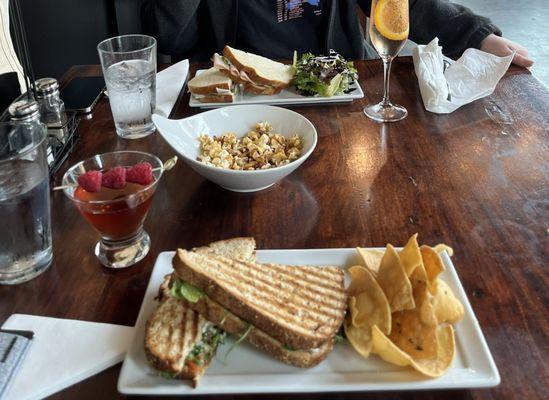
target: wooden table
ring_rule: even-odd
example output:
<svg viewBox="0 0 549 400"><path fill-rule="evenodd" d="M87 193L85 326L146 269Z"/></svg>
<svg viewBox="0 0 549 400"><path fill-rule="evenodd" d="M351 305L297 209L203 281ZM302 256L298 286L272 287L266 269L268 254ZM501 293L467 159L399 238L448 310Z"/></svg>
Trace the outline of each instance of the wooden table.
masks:
<svg viewBox="0 0 549 400"><path fill-rule="evenodd" d="M256 194L235 194L203 179L182 162L163 177L145 226L152 239L152 250L142 262L126 270L112 271L101 267L91 251L98 238L61 192L52 193L54 249L54 264L39 278L20 286L0 287L0 322L16 312L128 325L134 325L155 259L160 251L197 246L219 239L242 235L254 235L260 248L309 248L402 245L411 234L419 232L420 243L447 243L456 249L453 260L501 374L501 386L492 389L401 393L282 395L278 398L357 399L362 398L531 399L544 397L549 389L548 363L549 325L548 267L549 215L549 91L524 69L511 67L492 96L466 106L449 115L437 115L424 111L411 59L403 58L393 63L391 97L409 110L409 117L400 123L381 125L368 120L362 113L363 106L382 97L382 66L378 61L357 62L365 99L345 105L295 108L316 126L319 136L318 147L302 167L274 187ZM81 142L54 180L58 185L63 172L75 162L98 153L129 149L150 151L166 159L174 154L158 133L138 141L117 139L107 99L100 102L90 119L80 121ZM59 399L103 399L121 397L116 390L119 365L53 396ZM171 116L178 119L201 111L188 108L189 95L182 93ZM72 68L65 76L65 81L76 75L99 75L98 66ZM225 396L250 399L255 396Z"/></svg>

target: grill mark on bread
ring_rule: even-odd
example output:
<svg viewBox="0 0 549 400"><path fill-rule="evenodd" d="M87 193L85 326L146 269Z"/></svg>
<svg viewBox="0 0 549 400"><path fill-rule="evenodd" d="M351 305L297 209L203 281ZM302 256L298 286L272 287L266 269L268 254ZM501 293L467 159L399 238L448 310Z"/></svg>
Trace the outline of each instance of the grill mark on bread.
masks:
<svg viewBox="0 0 549 400"><path fill-rule="evenodd" d="M340 287L344 279L344 275L341 269L337 267L327 266L316 267L314 266L287 266L271 263L266 263L260 264L256 263L230 259L219 255L214 255L211 257L226 263L235 264L258 271L260 273L265 273L265 267L287 277L294 282L303 286L312 287L316 290L327 290L331 293L333 293L333 297L339 298L338 295L344 290Z"/></svg>
<svg viewBox="0 0 549 400"><path fill-rule="evenodd" d="M226 283L219 280L220 271L213 268L211 264L213 257L198 255L179 249L174 259L174 267L179 277L200 288L230 311L234 312L243 319L249 321L259 328L270 333L275 338L295 349L310 349L318 346L334 336L344 317L345 305L340 308L337 317L326 315L327 321L323 324L316 322L308 324L302 320L297 320L286 321L288 315L278 319L272 312L261 307L256 303L249 304L250 295L244 296L239 293L237 288L232 287ZM310 304L308 311L322 314L322 304L315 304L316 310ZM346 293L342 291L342 302L346 304ZM210 263L210 268L204 269L203 263ZM212 271L216 271L215 278L211 277ZM234 281L234 277L227 276L223 279L230 278Z"/></svg>
<svg viewBox="0 0 549 400"><path fill-rule="evenodd" d="M250 288L251 292L260 292L256 300L268 306L273 302L279 305L284 309L280 310L276 309L272 312L281 317L285 317L288 313L283 312L285 308L291 308L289 315L294 316L297 320L303 321L301 315L295 315L300 312L308 316L314 322L325 322L325 315L318 315L310 314L311 307L319 309L330 316L336 317L340 314L339 310L345 307L346 303L341 298L337 299L332 296L331 301L326 301L326 297L324 292L318 291L312 294L297 287L291 285L287 282L282 282L276 279L269 281L266 277L262 277L257 275L242 276L242 274L236 275L231 271L226 274L231 276L234 280L227 280L220 277L220 281L232 286L231 283L240 278L242 283L246 283ZM264 301L261 295L265 293L269 293L272 297ZM309 288L314 292L314 288ZM345 292L341 291L340 295Z"/></svg>
<svg viewBox="0 0 549 400"><path fill-rule="evenodd" d="M227 266L227 270L217 270L218 273L222 273L229 277L219 276L217 280L221 283L225 284L227 290L241 289L240 292L248 298L252 297L254 303L262 306L264 310L271 314L273 317L285 319L290 318L297 324L302 323L306 324L308 330L324 332L327 328L329 330L332 325L329 320L330 316L335 319L341 314L341 309L345 308L345 301L340 301L335 304L330 304L315 297L307 296L309 298L305 298L304 293L298 288L287 285L290 290L284 290L279 286L271 286L260 278L242 273L241 269L235 270ZM233 285L238 279L245 285ZM263 292L268 292L272 297L265 298ZM324 292L317 292L318 297L323 298ZM210 260L206 260L202 265L206 267ZM280 283L277 279L272 279L273 284ZM218 262L225 264L221 259ZM297 288L298 292L294 292Z"/></svg>
<svg viewBox="0 0 549 400"><path fill-rule="evenodd" d="M331 274L328 279L334 278L338 280L337 284L334 280L329 281L334 285L327 285L325 277L323 282L306 280L303 275L303 271L299 271L299 269L308 267L285 267L278 264L261 264L238 262L238 261L227 267L230 270L234 270L235 265L241 272L244 268L245 271L252 270L258 273L256 277L265 283L265 279L261 279L265 274L270 278L276 278L271 281L267 281L266 284L270 282L283 284L291 286L290 282L294 285L298 285L307 289L316 294L321 293L324 298L327 297L337 302L341 301L341 293L345 291L341 286L343 279L343 274ZM309 269L319 270L333 268L328 266L326 267L309 267ZM269 274L265 268L274 269L275 274ZM227 259L222 257L216 256L217 259L225 263ZM282 275L283 279L273 276L278 274Z"/></svg>
<svg viewBox="0 0 549 400"><path fill-rule="evenodd" d="M311 301L314 306L325 306L323 310L333 316L339 315L338 311L346 306L343 289L338 290L339 297L333 296L327 296L327 293L317 286L313 285L300 284L301 287L295 285L296 282L291 279L295 276L289 274L285 274L290 280L282 281L274 276L265 276L265 272L260 269L274 265L272 264L254 265L250 263L231 262L229 265L226 261L231 261L221 257L215 257L216 260L227 267L222 272L233 280L226 280L221 275L220 280L228 285L240 279L245 279L253 292L258 291L267 291L273 295L276 300L280 295L286 299L294 297L298 300L294 303L287 303L286 300L277 302L283 306L300 306L305 307L305 311L310 309ZM250 268L256 273L254 274L248 274ZM326 297L333 301L326 301ZM319 269L316 266L311 268ZM301 268L296 266L294 269ZM315 318L315 322L319 321Z"/></svg>

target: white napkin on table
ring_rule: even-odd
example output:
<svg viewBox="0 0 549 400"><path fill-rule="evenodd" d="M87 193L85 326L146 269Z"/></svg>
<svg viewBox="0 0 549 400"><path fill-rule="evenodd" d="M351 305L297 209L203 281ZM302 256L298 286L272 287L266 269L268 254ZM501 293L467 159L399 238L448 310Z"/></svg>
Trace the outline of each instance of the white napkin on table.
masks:
<svg viewBox="0 0 549 400"><path fill-rule="evenodd" d="M155 113L168 117L176 101L187 78L189 67L189 60L183 60L157 73L156 88L156 108Z"/></svg>
<svg viewBox="0 0 549 400"><path fill-rule="evenodd" d="M455 62L442 55L442 48L438 44L438 38L434 38L428 45L418 45L413 51L413 61L424 105L428 111L441 114L451 113L461 106L491 94L499 81L507 70L513 58L514 54L504 57L500 57L475 49L467 49L459 59ZM444 60L450 63L449 67L444 71Z"/></svg>
<svg viewBox="0 0 549 400"><path fill-rule="evenodd" d="M65 319L61 319L30 315L18 314L12 314L2 327L3 329L24 330L29 330L34 332L32 343L6 395L6 399L41 399L89 377L122 361L133 336L134 328L125 326Z"/></svg>

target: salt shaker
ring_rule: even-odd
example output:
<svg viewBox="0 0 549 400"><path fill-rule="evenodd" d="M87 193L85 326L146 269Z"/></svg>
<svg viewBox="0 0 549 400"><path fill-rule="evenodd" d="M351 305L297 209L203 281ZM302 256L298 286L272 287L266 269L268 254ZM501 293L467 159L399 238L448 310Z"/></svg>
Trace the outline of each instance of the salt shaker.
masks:
<svg viewBox="0 0 549 400"><path fill-rule="evenodd" d="M64 103L60 98L59 89L59 85L56 79L52 78L43 78L36 80L35 84L37 99L40 106L40 113L42 121L50 128L58 128L63 126L66 124L67 120Z"/></svg>
<svg viewBox="0 0 549 400"><path fill-rule="evenodd" d="M13 103L9 106L8 110L11 120L15 122L37 124L44 125L41 121L40 108L38 103L33 99L25 99L20 100ZM47 160L48 166L51 166L55 160L54 153L54 148L57 145L51 141L53 140L48 140L47 151Z"/></svg>
<svg viewBox="0 0 549 400"><path fill-rule="evenodd" d="M39 122L40 120L39 104L34 100L27 99L23 99L18 101L14 102L9 106L8 111L12 120L18 122L32 123L33 122Z"/></svg>

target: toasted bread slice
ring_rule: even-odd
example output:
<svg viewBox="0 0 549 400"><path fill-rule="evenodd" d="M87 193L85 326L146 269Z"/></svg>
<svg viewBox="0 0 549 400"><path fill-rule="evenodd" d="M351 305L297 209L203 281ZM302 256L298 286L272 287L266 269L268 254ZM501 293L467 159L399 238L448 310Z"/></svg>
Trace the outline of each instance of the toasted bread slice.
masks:
<svg viewBox="0 0 549 400"><path fill-rule="evenodd" d="M192 379L195 387L214 356L218 343L211 340L213 334L221 334L221 331L199 314L186 306L186 304L174 298L166 298L157 308L147 323L145 339L145 350L147 357L156 369L168 374L171 378L184 379Z"/></svg>
<svg viewBox="0 0 549 400"><path fill-rule="evenodd" d="M294 74L292 66L277 62L265 57L235 49L229 46L225 46L223 50L223 55L238 69L245 72L253 82L262 85L269 85L278 88L283 88L288 86L293 78Z"/></svg>
<svg viewBox="0 0 549 400"><path fill-rule="evenodd" d="M343 320L346 308L347 298L344 286L344 273L340 268L329 266L320 267L308 266L287 266L276 264L263 264L234 260L216 255L206 255L179 249L173 259L174 269L178 277L202 290L208 297L243 320L266 332L275 339L292 349L311 349L320 347L335 336Z"/></svg>
<svg viewBox="0 0 549 400"><path fill-rule="evenodd" d="M197 75L188 81L187 85L190 92L194 94L210 95L216 93L216 89L228 90L232 90L232 80L223 74L216 68L212 67L199 75Z"/></svg>

